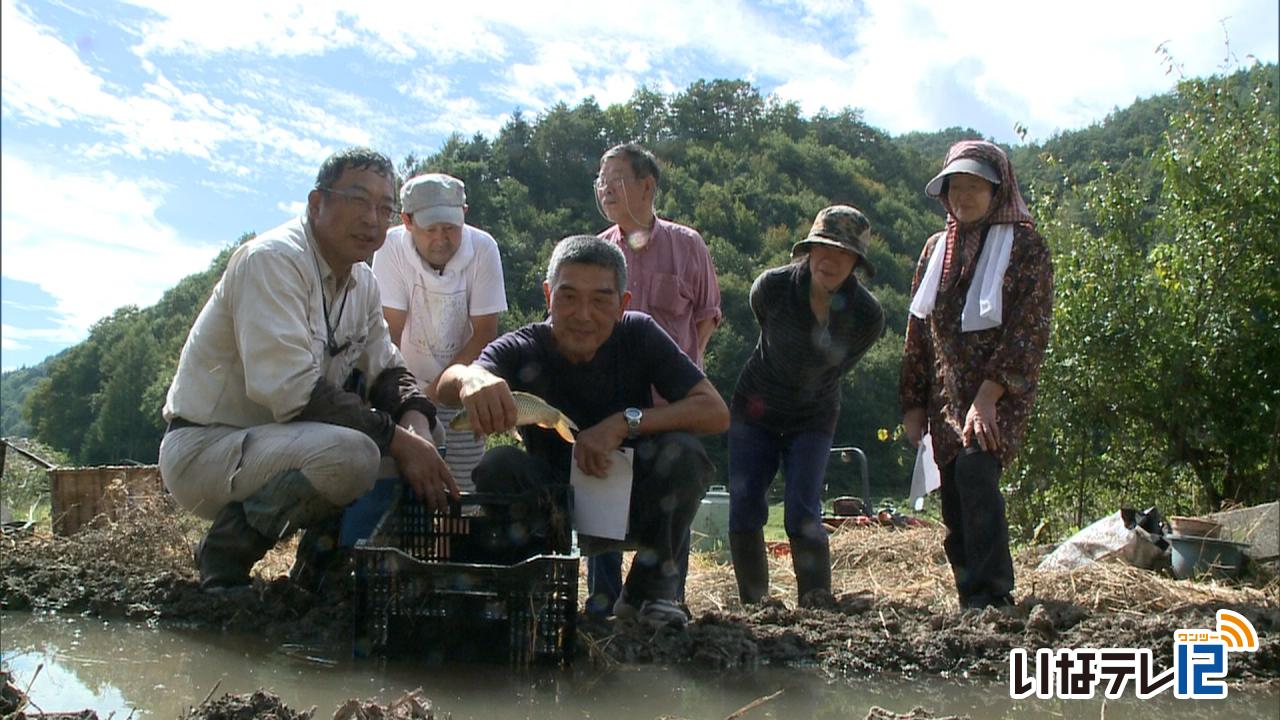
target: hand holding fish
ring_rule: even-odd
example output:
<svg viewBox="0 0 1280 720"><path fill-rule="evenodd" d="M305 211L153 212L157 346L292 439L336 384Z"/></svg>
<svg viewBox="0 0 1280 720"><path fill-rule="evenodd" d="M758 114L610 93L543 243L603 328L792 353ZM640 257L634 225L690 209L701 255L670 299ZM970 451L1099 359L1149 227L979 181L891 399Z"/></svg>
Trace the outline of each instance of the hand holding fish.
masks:
<svg viewBox="0 0 1280 720"><path fill-rule="evenodd" d="M509 430L518 425L535 425L547 429L555 430L565 442L574 443L574 434L579 429L567 416L535 395L518 391L512 392L503 380L497 379L498 383L487 382L475 383L474 391L464 387L460 394L464 408L450 423L450 428L457 431L472 430L480 435ZM506 408L507 401L515 407L514 421L507 423ZM480 401L487 395L493 395L494 403ZM489 432L484 431L486 427L495 428ZM493 422L500 417L502 424ZM473 397L476 402L468 402Z"/></svg>
<svg viewBox="0 0 1280 720"><path fill-rule="evenodd" d="M487 372L469 377L459 390L459 396L463 409L449 425L454 430L471 430L478 435L488 435L508 431L515 427L518 419L515 400L506 380Z"/></svg>

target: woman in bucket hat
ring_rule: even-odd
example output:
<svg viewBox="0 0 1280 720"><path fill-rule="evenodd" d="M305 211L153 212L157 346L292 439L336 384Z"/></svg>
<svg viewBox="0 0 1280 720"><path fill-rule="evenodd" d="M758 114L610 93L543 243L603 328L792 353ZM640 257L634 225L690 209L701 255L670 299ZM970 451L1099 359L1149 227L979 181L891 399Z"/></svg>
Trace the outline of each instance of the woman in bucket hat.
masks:
<svg viewBox="0 0 1280 720"><path fill-rule="evenodd" d="M963 141L951 146L940 173L926 185L926 194L938 198L947 212L946 228L927 240L914 277L899 389L905 435L914 446L930 441L941 478L942 516L948 532L943 546L954 573L961 608L1011 605L1014 583L1004 499L999 488L1000 475L1017 453L1029 420L1051 323L1053 272L1049 250L1034 226L1005 153L991 142Z"/></svg>
<svg viewBox="0 0 1280 720"><path fill-rule="evenodd" d="M840 379L884 332L884 314L878 301L857 279L854 268L875 273L866 256L871 232L867 218L852 206L836 205L819 212L807 237L793 246L793 263L766 271L757 277L750 292L751 307L760 326L760 337L738 380L732 403L729 436L730 548L742 603L756 603L768 597L768 568L763 531L768 515L767 491L781 464L785 482L784 513L801 604L819 603L830 596L831 573L827 533L821 521L821 493L840 403Z"/></svg>

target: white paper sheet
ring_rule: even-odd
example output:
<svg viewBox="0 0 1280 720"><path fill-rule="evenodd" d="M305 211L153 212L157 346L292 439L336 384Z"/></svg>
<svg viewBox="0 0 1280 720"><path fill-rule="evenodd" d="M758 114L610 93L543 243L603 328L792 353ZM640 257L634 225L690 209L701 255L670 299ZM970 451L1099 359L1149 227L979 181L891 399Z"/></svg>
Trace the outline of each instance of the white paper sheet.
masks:
<svg viewBox="0 0 1280 720"><path fill-rule="evenodd" d="M589 475L580 470L575 461L571 466L570 481L574 489L574 527L579 534L619 540L625 539L628 527L629 507L633 477L632 448L619 448L612 459L607 477L601 478Z"/></svg>
<svg viewBox="0 0 1280 720"><path fill-rule="evenodd" d="M933 457L931 436L925 432L919 445L910 490L910 501L914 511L919 512L923 507L923 497L940 487L940 473Z"/></svg>

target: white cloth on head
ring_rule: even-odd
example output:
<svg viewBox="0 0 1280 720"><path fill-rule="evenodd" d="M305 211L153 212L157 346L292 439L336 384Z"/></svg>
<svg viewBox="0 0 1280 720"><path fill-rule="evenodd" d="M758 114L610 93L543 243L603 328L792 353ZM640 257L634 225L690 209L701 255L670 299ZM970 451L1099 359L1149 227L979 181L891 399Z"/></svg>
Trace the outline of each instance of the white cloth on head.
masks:
<svg viewBox="0 0 1280 720"><path fill-rule="evenodd" d="M1003 278L1009 262L1014 236L1014 224L1002 223L989 227L984 246L979 256L963 309L961 328L962 332L970 332L994 328L1002 324ZM910 313L922 320L932 312L940 285L945 253L945 235L939 234L924 275L910 305Z"/></svg>
<svg viewBox="0 0 1280 720"><path fill-rule="evenodd" d="M490 233L464 224L458 250L441 271L433 270L415 250L411 234L402 226L389 229L385 245L374 256L373 271L379 285L383 306L408 313L399 344L406 365L424 389L438 377L471 337L473 330L470 318L502 312L507 309L503 273L498 245Z"/></svg>
<svg viewBox="0 0 1280 720"><path fill-rule="evenodd" d="M458 249L442 270L434 270L416 251L411 233L403 226L389 229L385 245L374 255L373 270L379 284L383 306L407 313L399 344L406 365L424 392L461 351L475 332L470 318L504 312L507 306L499 247L491 234L470 225L464 225ZM437 447L445 446L444 458L461 491L475 491L470 476L485 448L484 440L476 438L471 431L461 432L446 428L458 410L437 406L437 418L445 436L436 439Z"/></svg>

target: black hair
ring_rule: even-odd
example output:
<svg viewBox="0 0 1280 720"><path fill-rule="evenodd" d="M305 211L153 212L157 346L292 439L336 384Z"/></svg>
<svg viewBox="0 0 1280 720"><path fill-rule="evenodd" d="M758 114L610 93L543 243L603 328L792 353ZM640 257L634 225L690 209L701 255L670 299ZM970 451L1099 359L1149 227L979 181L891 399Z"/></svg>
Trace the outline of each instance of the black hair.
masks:
<svg viewBox="0 0 1280 720"><path fill-rule="evenodd" d="M591 265L608 269L614 272L619 296L627 287L627 270L625 257L620 249L613 243L593 235L573 235L565 238L558 242L553 251L548 264L546 282L554 288L562 265L574 263Z"/></svg>
<svg viewBox="0 0 1280 720"><path fill-rule="evenodd" d="M638 143L630 142L613 146L602 155L600 162L602 167L608 160L618 157L623 157L628 163L637 179L654 178L656 185L660 180L661 171L656 156Z"/></svg>
<svg viewBox="0 0 1280 720"><path fill-rule="evenodd" d="M317 174L315 188L329 188L349 168L360 170L368 169L392 181L392 186L396 185L397 179L394 166L388 157L368 147L352 146L335 152L324 160Z"/></svg>

